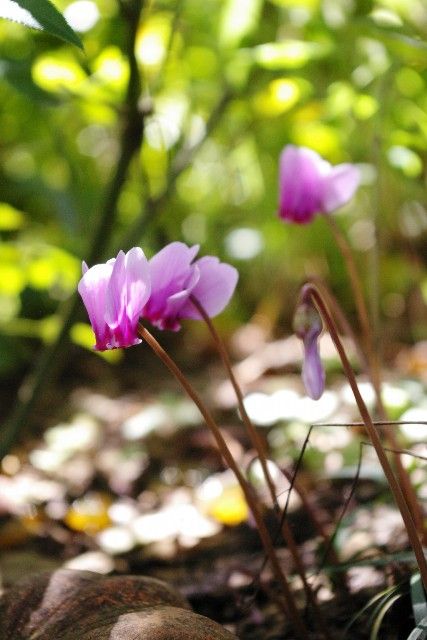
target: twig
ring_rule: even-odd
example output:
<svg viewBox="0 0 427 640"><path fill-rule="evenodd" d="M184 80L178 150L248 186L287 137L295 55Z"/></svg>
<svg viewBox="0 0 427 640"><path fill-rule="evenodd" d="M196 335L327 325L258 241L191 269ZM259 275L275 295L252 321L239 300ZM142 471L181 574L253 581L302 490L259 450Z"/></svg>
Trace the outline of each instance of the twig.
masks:
<svg viewBox="0 0 427 640"><path fill-rule="evenodd" d="M122 3L124 17L127 23L128 31L125 38L125 44L130 67L130 72L123 114L120 154L116 168L106 192L103 206L86 254L88 264L99 261L103 256L113 231L116 214L116 205L131 162L142 141L144 119L138 108L138 101L140 93L140 80L134 50L136 36L142 4L142 0L132 0L132 2ZM31 372L27 375L18 392L18 396L10 417L1 429L0 460L12 447L47 383L52 377L54 371L65 358L65 353L69 347L68 334L79 309L79 298L75 293L63 306L60 312L61 322L59 331L54 341L41 352Z"/></svg>
<svg viewBox="0 0 427 640"><path fill-rule="evenodd" d="M389 420L373 420L372 423L375 426L389 426L410 425L414 424L421 425L427 425L427 421L413 420L399 420L395 421ZM327 422L315 423L310 426L317 427L355 427L364 426L364 422L358 421L351 422L335 422L331 423Z"/></svg>
<svg viewBox="0 0 427 640"><path fill-rule="evenodd" d="M227 107L233 96L232 92L226 88L214 108L207 122L204 134L193 146L189 147L184 146L176 155L171 165L164 190L156 196L147 198L138 217L120 240L118 248L128 248L135 245L144 233L148 217L152 219L158 214L164 204L173 192L175 187L176 181L181 174L191 163L196 153L212 133L221 119Z"/></svg>

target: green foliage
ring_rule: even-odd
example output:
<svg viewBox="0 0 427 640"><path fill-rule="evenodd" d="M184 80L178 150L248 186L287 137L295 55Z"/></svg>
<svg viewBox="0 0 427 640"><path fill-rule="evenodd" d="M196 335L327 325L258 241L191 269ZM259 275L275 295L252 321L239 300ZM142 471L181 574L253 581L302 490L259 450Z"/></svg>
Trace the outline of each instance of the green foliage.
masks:
<svg viewBox="0 0 427 640"><path fill-rule="evenodd" d="M401 341L424 337L420 304L427 221L424 177L427 157L427 52L425 44L426 6L421 0L356 2L308 0L233 0L208 2L159 0L145 9L138 28L135 53L142 86L140 106L145 115L144 138L140 154L133 161L118 201L117 217L107 255L140 243L149 257L166 239L202 244L202 253L216 253L238 266L241 276L237 298L224 317L224 325L233 327L259 312L274 329L289 330L296 292L303 277L313 273L328 280L351 315L354 306L340 257L321 218L308 227L285 226L277 218L277 158L287 142L311 146L332 162L360 162L364 181L355 199L336 217L349 237L362 270L375 263L377 229L380 250L378 296L374 276L366 279L366 290L389 332ZM112 0L91 0L83 6L71 0L58 0L58 8L68 17L74 12L87 17L87 23L66 28L51 4L38 2L18 2L49 32L78 45L72 29L79 30L86 55L58 40L39 37L6 20L0 23L0 125L2 132L0 167L0 272L3 276L0 333L7 335L25 319L43 322L72 291L79 277L78 262L85 257L118 158L125 96L130 72L127 31L119 3ZM224 98L225 107L217 119L209 119ZM59 254L70 266L58 268Z"/></svg>
<svg viewBox="0 0 427 640"><path fill-rule="evenodd" d="M82 48L82 44L79 37L76 34L69 26L63 17L49 0L3 0L0 9L0 18L8 19L23 24L28 27L44 30L51 35Z"/></svg>

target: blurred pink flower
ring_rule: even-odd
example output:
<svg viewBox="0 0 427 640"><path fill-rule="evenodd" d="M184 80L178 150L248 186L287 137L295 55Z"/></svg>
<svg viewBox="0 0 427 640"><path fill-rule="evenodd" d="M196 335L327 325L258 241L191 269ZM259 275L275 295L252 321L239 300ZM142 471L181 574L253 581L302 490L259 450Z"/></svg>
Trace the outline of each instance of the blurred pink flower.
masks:
<svg viewBox="0 0 427 640"><path fill-rule="evenodd" d="M230 265L220 262L218 258L211 256L205 256L193 262L199 249L198 245L190 247L180 242L174 242L169 244L160 251L149 261L152 289L151 296L144 308L143 316L160 329L167 329L175 331L180 330L180 320L184 318L201 319L201 316L191 301L190 296L194 296L200 303L209 316L213 317L220 313L228 303L234 291L238 278L237 270Z"/></svg>
<svg viewBox="0 0 427 640"><path fill-rule="evenodd" d="M101 351L116 348L128 347L140 343L137 332L137 325L143 308L149 298L151 289L150 284L149 266L142 249L134 247L126 255L123 251L119 252L116 259L112 259L104 264L99 264L89 268L83 262L83 275L78 286L78 290L86 307L96 339L95 350Z"/></svg>
<svg viewBox="0 0 427 640"><path fill-rule="evenodd" d="M305 147L297 147L293 145L287 145L282 152L280 159L279 194L279 217L284 220L301 224L310 222L317 213L329 213L343 205L351 199L359 184L360 175L358 169L353 165L349 163L333 166L314 151Z"/></svg>
<svg viewBox="0 0 427 640"><path fill-rule="evenodd" d="M319 399L323 393L325 385L325 374L319 353L318 340L323 328L322 320L314 304L309 300L300 302L296 310L294 318L294 329L296 334L303 342L304 350L304 354L302 370L302 377L308 396L315 400Z"/></svg>

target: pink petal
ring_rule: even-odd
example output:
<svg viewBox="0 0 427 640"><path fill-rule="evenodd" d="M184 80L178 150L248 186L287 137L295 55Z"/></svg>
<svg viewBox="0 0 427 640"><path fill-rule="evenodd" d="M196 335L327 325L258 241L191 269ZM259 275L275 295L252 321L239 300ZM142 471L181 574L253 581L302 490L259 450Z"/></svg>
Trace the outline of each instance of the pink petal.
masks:
<svg viewBox="0 0 427 640"><path fill-rule="evenodd" d="M105 309L107 294L107 289L112 271L112 265L104 264L98 264L86 270L78 285L78 290L82 298L88 313L97 341L102 341L105 331Z"/></svg>
<svg viewBox="0 0 427 640"><path fill-rule="evenodd" d="M348 163L338 165L332 168L328 175L324 177L322 203L322 210L327 213L339 208L349 201L353 196L360 182L360 174L358 169L353 165Z"/></svg>
<svg viewBox="0 0 427 640"><path fill-rule="evenodd" d="M199 250L198 244L190 248L182 242L172 242L152 257L149 263L151 276L152 291L157 292L170 288L171 283L176 283L175 291L170 293L175 293L177 289L181 286L183 280L187 278L191 263Z"/></svg>
<svg viewBox="0 0 427 640"><path fill-rule="evenodd" d="M297 147L293 145L287 145L281 155L280 160L280 167L279 188L280 192L279 215L282 219L302 224L310 222L315 215L322 210L322 176L328 172L330 165L312 150L304 147Z"/></svg>
<svg viewBox="0 0 427 640"><path fill-rule="evenodd" d="M233 267L225 263L221 263L216 257L210 256L206 256L201 258L194 263L198 268L200 272L200 278L192 291L192 295L200 302L209 316L213 317L220 313L228 303L235 289L238 278L238 271ZM183 318L187 318L200 319L200 314L189 300L180 311L179 316Z"/></svg>
<svg viewBox="0 0 427 640"><path fill-rule="evenodd" d="M125 255L123 251L120 251L113 265L111 276L107 289L107 293L105 315L105 321L111 329L117 328L122 323L125 312L126 298L126 280Z"/></svg>
<svg viewBox="0 0 427 640"><path fill-rule="evenodd" d="M325 385L325 374L318 349L317 336L304 341L304 358L302 370L302 377L308 396L315 400L319 399L323 393Z"/></svg>
<svg viewBox="0 0 427 640"><path fill-rule="evenodd" d="M149 264L141 248L135 246L126 254L125 261L126 287L126 314L132 324L139 319L143 308L150 295L151 289Z"/></svg>

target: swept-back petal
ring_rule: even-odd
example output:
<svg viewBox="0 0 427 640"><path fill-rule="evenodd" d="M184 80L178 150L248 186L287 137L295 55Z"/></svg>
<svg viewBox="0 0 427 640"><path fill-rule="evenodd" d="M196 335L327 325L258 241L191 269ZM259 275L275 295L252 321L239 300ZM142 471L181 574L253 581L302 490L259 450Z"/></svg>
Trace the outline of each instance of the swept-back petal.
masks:
<svg viewBox="0 0 427 640"><path fill-rule="evenodd" d="M339 208L349 201L353 196L360 182L360 172L353 164L345 163L332 168L328 175L323 178L322 211L327 213Z"/></svg>
<svg viewBox="0 0 427 640"><path fill-rule="evenodd" d="M235 289L238 279L238 273L236 269L230 265L220 262L217 257L209 256L205 256L195 262L194 266L198 268L200 272L200 278L191 293L200 303L210 317L214 317L222 311L228 303ZM181 318L201 319L199 312L189 300L182 308L179 314Z"/></svg>

